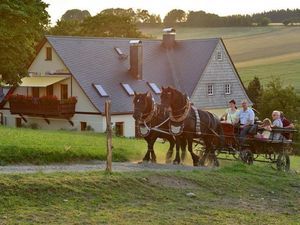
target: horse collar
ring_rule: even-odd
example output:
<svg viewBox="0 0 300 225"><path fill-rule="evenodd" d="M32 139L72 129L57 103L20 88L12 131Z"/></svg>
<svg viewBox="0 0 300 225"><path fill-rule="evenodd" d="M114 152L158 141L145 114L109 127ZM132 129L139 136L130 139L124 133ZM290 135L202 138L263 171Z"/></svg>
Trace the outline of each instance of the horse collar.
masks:
<svg viewBox="0 0 300 225"><path fill-rule="evenodd" d="M169 115L171 121L173 122L177 122L178 123L184 121L187 117L189 113L191 106L191 101L190 103L189 99L187 99L186 104L181 110L184 110L183 114L178 116L174 116L171 110L170 115L170 117Z"/></svg>

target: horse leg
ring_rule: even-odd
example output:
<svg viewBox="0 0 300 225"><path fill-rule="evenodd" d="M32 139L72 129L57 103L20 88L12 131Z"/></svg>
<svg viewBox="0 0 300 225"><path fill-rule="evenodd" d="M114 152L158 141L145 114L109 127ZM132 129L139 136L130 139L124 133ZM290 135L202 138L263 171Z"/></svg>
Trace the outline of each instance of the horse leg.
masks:
<svg viewBox="0 0 300 225"><path fill-rule="evenodd" d="M147 142L147 151L143 159L144 162L149 162L150 160L153 161L153 157L154 157L156 161L156 158L153 148L154 143L156 139L157 138L153 136L153 134L151 135L150 133L150 135L145 138L145 139Z"/></svg>
<svg viewBox="0 0 300 225"><path fill-rule="evenodd" d="M149 162L150 158L150 152L148 149L145 155L144 154L143 161L145 162Z"/></svg>
<svg viewBox="0 0 300 225"><path fill-rule="evenodd" d="M183 164L185 160L186 156L186 148L187 142L185 138L183 137L181 137L181 164Z"/></svg>
<svg viewBox="0 0 300 225"><path fill-rule="evenodd" d="M199 158L193 151L193 137L191 136L189 137L187 137L188 147L188 151L190 152L193 162L193 164L194 166L198 166L199 164Z"/></svg>
<svg viewBox="0 0 300 225"><path fill-rule="evenodd" d="M179 154L181 143L180 137L176 137L176 156L173 162L173 164L180 164L180 156Z"/></svg>
<svg viewBox="0 0 300 225"><path fill-rule="evenodd" d="M175 145L175 141L173 136L169 136L169 134L166 139L168 140L170 145L166 155L166 161L167 165L169 163L171 163L171 159L173 154L173 150Z"/></svg>
<svg viewBox="0 0 300 225"><path fill-rule="evenodd" d="M153 136L155 137L152 137L148 144L148 148L150 153L150 159L152 163L156 163L156 156L154 150L154 144L157 138L157 136Z"/></svg>

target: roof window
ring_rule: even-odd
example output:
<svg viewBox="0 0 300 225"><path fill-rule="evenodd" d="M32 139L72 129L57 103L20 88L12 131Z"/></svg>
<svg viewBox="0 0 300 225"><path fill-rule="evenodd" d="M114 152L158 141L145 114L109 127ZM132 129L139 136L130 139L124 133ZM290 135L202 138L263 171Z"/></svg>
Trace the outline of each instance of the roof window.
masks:
<svg viewBox="0 0 300 225"><path fill-rule="evenodd" d="M103 85L97 84L93 84L93 85L97 91L100 95L102 97L108 97L109 96L105 90L102 86Z"/></svg>
<svg viewBox="0 0 300 225"><path fill-rule="evenodd" d="M129 96L133 96L134 94L134 92L130 85L125 83L121 83L122 86Z"/></svg>
<svg viewBox="0 0 300 225"><path fill-rule="evenodd" d="M161 94L161 90L160 89L156 84L157 83L154 83L148 82L148 84L155 94Z"/></svg>

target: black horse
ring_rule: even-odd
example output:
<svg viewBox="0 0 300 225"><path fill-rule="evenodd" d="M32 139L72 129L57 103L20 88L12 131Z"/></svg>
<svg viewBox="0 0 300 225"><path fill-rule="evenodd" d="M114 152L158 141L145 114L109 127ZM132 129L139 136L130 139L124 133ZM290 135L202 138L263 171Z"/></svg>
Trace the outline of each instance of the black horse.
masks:
<svg viewBox="0 0 300 225"><path fill-rule="evenodd" d="M161 104L165 107L169 109L170 115L171 127L178 131L178 135L176 135L176 148L182 138L186 139L188 143L188 149L192 157L193 161L193 165L196 166L199 164L199 157L193 151L193 144L194 138L201 138L204 143L205 148L205 152L203 156L200 161L200 165L204 165L204 163L209 156L213 160L215 165L218 166L218 162L214 151L217 145L222 145L224 139L223 135L223 131L220 120L216 116L209 112L194 108L191 103L186 94L183 94L179 91L175 89L170 87L164 88L162 86L161 100Z"/></svg>
<svg viewBox="0 0 300 225"><path fill-rule="evenodd" d="M166 110L161 105L155 104L154 100L150 92L139 94L135 93L133 102L134 104L134 111L133 116L137 123L137 128L139 131L141 136L147 141L148 149L142 161L149 161L156 162L156 157L153 146L157 138L162 138L168 140L170 144L169 149L166 156L166 163L170 163L173 152L173 149L175 145L175 140L174 136L173 136L168 133L169 127L168 114ZM185 150L186 144L182 143L182 158L185 159Z"/></svg>

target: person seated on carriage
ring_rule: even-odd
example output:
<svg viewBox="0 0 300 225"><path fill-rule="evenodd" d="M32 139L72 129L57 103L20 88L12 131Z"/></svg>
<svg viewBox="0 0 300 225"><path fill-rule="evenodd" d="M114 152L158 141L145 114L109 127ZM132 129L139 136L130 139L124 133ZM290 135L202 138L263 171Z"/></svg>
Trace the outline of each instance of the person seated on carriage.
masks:
<svg viewBox="0 0 300 225"><path fill-rule="evenodd" d="M285 117L283 112L281 110L280 115L280 117L283 125L283 129L284 128L294 129L295 127L293 123L291 122ZM282 134L287 140L291 139L291 134L287 132L288 133L282 133Z"/></svg>
<svg viewBox="0 0 300 225"><path fill-rule="evenodd" d="M283 112L281 110L280 113L280 118L282 122L283 126L283 128L289 128L293 129L295 127L293 123L291 122L285 117Z"/></svg>
<svg viewBox="0 0 300 225"><path fill-rule="evenodd" d="M229 100L229 107L222 116L221 118L222 122L233 124L234 124L238 123L239 119L238 115L238 111L239 111L236 106L236 102L233 98L230 102Z"/></svg>
<svg viewBox="0 0 300 225"><path fill-rule="evenodd" d="M272 128L283 128L283 124L280 117L280 111L276 111L276 110L272 112L273 123L272 124ZM273 132L271 136L270 135L270 139L275 140L279 140L283 137L282 136L280 132Z"/></svg>
<svg viewBox="0 0 300 225"><path fill-rule="evenodd" d="M248 106L248 102L247 100L243 100L242 103L242 109L238 111L238 116L240 124L240 134L239 139L240 145L243 145L246 139L247 134L249 133L251 129L254 124L255 115L254 111L250 108Z"/></svg>
<svg viewBox="0 0 300 225"><path fill-rule="evenodd" d="M270 137L272 129L272 127L271 129L272 123L270 119L267 118L263 120L261 125L257 126L261 129L262 129L262 132L258 132L255 136L255 138L259 139L260 140L268 140Z"/></svg>

